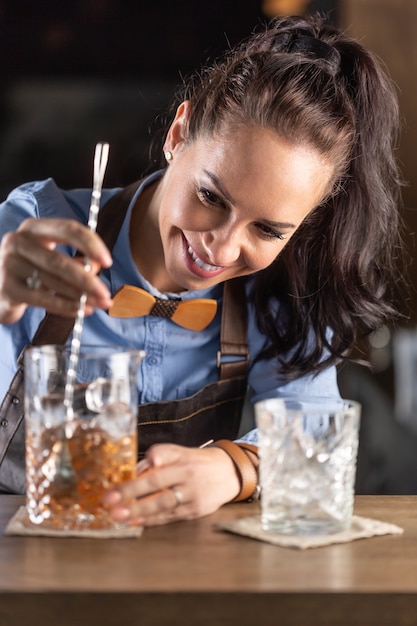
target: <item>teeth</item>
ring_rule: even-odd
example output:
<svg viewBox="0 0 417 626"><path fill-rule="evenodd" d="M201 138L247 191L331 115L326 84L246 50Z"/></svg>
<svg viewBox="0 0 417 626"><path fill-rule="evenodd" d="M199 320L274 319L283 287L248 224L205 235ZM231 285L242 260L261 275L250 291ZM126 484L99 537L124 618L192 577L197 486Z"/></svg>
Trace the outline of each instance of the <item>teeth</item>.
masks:
<svg viewBox="0 0 417 626"><path fill-rule="evenodd" d="M205 263L198 257L196 255L191 247L192 246L188 246L188 251L193 260L197 266L206 271L216 271L222 268L218 267L220 266L216 266Z"/></svg>

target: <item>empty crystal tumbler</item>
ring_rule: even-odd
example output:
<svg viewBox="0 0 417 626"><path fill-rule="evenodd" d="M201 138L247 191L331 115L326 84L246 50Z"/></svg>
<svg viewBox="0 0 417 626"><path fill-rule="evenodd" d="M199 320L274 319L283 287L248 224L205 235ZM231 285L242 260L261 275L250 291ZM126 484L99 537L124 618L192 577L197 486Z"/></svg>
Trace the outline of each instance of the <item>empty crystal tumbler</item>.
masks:
<svg viewBox="0 0 417 626"><path fill-rule="evenodd" d="M329 398L277 398L258 401L254 406L259 439L262 528L266 530L282 534L311 535L335 533L349 528L352 519L361 405L355 401Z"/></svg>
<svg viewBox="0 0 417 626"><path fill-rule="evenodd" d="M103 493L116 484L134 478L137 459L137 416L138 406L137 371L144 352L116 346L82 346L80 350L71 410L66 406L65 395L70 349L50 345L27 349L25 356L26 487L26 506L31 522L56 529L108 528L116 526L101 504Z"/></svg>

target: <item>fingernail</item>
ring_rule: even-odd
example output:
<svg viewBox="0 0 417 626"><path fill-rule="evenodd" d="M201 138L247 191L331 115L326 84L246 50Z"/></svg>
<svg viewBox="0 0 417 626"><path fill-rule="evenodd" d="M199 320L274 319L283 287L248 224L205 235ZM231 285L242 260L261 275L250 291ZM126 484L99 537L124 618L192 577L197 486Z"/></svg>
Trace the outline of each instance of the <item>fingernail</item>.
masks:
<svg viewBox="0 0 417 626"><path fill-rule="evenodd" d="M145 518L135 518L129 521L129 526L136 527L141 526L145 526Z"/></svg>
<svg viewBox="0 0 417 626"><path fill-rule="evenodd" d="M113 264L113 260L111 255L110 252L106 251L104 255L104 263L103 263L105 267L109 267Z"/></svg>
<svg viewBox="0 0 417 626"><path fill-rule="evenodd" d="M112 506L120 502L122 498L120 492L116 491L110 491L105 494L102 499L103 504L107 505L108 506Z"/></svg>
<svg viewBox="0 0 417 626"><path fill-rule="evenodd" d="M122 507L118 507L118 508L112 510L111 513L112 518L117 521L123 521L130 517L130 510L126 508Z"/></svg>
<svg viewBox="0 0 417 626"><path fill-rule="evenodd" d="M150 468L151 466L148 460L146 459L142 459L142 460L138 462L136 466L136 470L137 474L141 473Z"/></svg>

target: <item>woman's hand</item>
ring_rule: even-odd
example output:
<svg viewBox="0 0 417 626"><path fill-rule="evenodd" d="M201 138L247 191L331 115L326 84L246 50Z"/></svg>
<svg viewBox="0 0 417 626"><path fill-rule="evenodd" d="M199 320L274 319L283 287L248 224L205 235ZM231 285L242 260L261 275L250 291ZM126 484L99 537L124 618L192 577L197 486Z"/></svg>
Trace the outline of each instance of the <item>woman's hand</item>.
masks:
<svg viewBox="0 0 417 626"><path fill-rule="evenodd" d="M111 305L110 295L106 287L97 276L101 267L109 267L112 262L110 252L97 234L75 220L61 219L41 219L29 218L22 223L17 231L6 233L1 240L0 249L0 323L12 323L20 319L28 305L40 307L56 314L71 317L76 315L80 297L83 292L87 294L86 314L91 313L95 307L106 309ZM91 271L86 272L81 259L74 259L56 250L58 244L72 245L90 259ZM30 286L30 277L38 278Z"/></svg>
<svg viewBox="0 0 417 626"><path fill-rule="evenodd" d="M223 450L214 447L198 448L191 448L170 444L156 444L149 449L144 460L138 464L138 474L136 479L119 485L105 495L103 501L113 518L118 521L127 521L133 525L159 525L179 520L188 520L207 515L215 511L221 506L236 497L240 489L239 479L232 460Z"/></svg>

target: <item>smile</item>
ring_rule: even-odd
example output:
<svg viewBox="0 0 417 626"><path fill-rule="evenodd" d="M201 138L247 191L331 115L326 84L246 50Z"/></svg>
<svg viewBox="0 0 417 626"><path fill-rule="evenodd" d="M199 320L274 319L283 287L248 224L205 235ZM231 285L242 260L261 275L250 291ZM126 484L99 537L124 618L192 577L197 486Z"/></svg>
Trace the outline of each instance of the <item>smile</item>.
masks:
<svg viewBox="0 0 417 626"><path fill-rule="evenodd" d="M188 252L196 265L205 271L212 272L218 271L222 269L222 267L213 265L206 263L203 262L195 253L191 246L188 246Z"/></svg>

